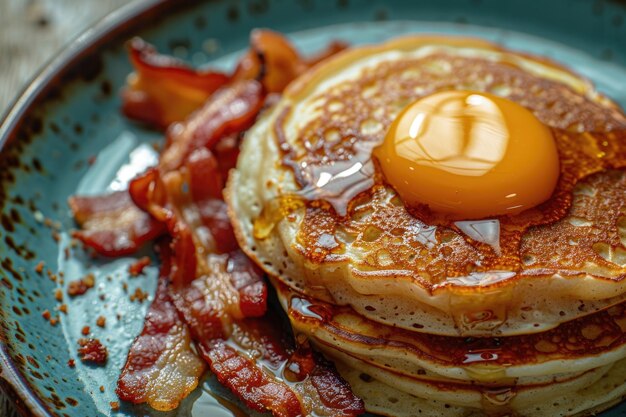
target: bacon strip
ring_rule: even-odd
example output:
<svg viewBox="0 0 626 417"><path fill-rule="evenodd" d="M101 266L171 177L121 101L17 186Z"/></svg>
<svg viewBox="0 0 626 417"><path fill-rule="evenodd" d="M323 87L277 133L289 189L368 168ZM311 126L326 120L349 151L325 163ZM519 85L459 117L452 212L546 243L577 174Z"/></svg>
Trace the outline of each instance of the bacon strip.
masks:
<svg viewBox="0 0 626 417"><path fill-rule="evenodd" d="M261 84L253 80L246 80L232 84L225 88L218 90L206 104L195 113L183 124L175 124L168 130L166 148L161 155L160 164L160 169L165 172L179 168L193 151L202 148L210 149L217 143L219 139L227 135L244 131L253 124L263 104L264 94Z"/></svg>
<svg viewBox="0 0 626 417"><path fill-rule="evenodd" d="M253 30L250 39L250 48L241 59L232 76L213 71L204 71L191 69L179 60L158 53L154 47L139 38L135 38L129 42L129 53L135 72L129 79L127 88L123 92L123 105L122 110L127 117L164 129L171 123L182 121L195 110L201 107L208 98L221 87L240 81L257 80L262 84L266 93L279 93L294 79L312 66L346 48L347 44L340 42L332 42L326 50L309 59L302 58L292 44L281 34L267 30Z"/></svg>
<svg viewBox="0 0 626 417"><path fill-rule="evenodd" d="M270 374L265 372L258 366L258 362L251 359L242 352L231 347L223 340L217 340L210 343L200 344L203 357L210 363L211 369L217 376L218 380L241 398L244 403L250 408L262 412L271 411L275 417L295 417L304 415L298 396L286 384Z"/></svg>
<svg viewBox="0 0 626 417"><path fill-rule="evenodd" d="M215 275L203 275L188 285L172 286L172 299L188 324L201 353L220 382L230 389L250 408L260 412L270 412L277 417L292 417L314 414L332 416L355 416L364 412L363 402L352 394L349 386L323 358L314 355L310 349L294 349L292 341L285 337L289 332L281 328L279 318L266 316L261 319L247 318L241 297L232 297L232 287L225 283L225 275L232 275L234 270L224 266L228 263L223 256L209 261L209 267ZM245 288L256 295L252 299L262 299L265 295L263 277L259 274L250 274L246 279L231 277L231 282L246 282ZM240 252L228 256L240 264L248 262L251 268L255 266ZM262 307L258 306L252 314L262 313Z"/></svg>
<svg viewBox="0 0 626 417"><path fill-rule="evenodd" d="M143 329L130 348L126 363L119 378L116 392L122 400L134 403L147 403L154 409L165 411L175 409L182 399L195 389L205 369L205 364L192 350L189 330L185 324L181 321L169 295L168 280L171 272L169 251L166 244L161 246L162 261L158 285L156 294L146 316Z"/></svg>
<svg viewBox="0 0 626 417"><path fill-rule="evenodd" d="M354 416L364 413L364 403L352 393L350 387L337 373L333 365L320 356L313 353L306 341L295 343L287 326L279 317L269 313L263 320L249 319L236 323L230 344L241 356L250 355L257 358L257 367L262 366L276 379L284 382L299 399L304 415L345 416ZM249 348L250 340L254 341Z"/></svg>
<svg viewBox="0 0 626 417"><path fill-rule="evenodd" d="M346 48L347 44L340 42L334 42L324 51L309 60L303 58L289 41L280 33L268 30L257 30L252 31L250 38L250 48L240 61L232 77L234 80L249 79L259 79L268 93L280 93L293 80L309 68L326 58L337 53Z"/></svg>
<svg viewBox="0 0 626 417"><path fill-rule="evenodd" d="M264 276L259 267L252 262L241 250L237 250L230 253L225 272L228 274L232 286L238 291L239 297L239 308L243 317L261 317L266 313L267 307L267 287L265 281L258 278Z"/></svg>
<svg viewBox="0 0 626 417"><path fill-rule="evenodd" d="M128 255L134 253L145 243L154 239L162 234L165 230L162 224L155 220L147 213L139 209L133 204L127 191L119 191L108 195L96 196L72 196L69 200L69 205L77 222L80 226L81 230L74 232L73 236L80 240L87 246L92 248L101 255L114 257Z"/></svg>
<svg viewBox="0 0 626 417"><path fill-rule="evenodd" d="M129 55L135 71L134 75L129 78L128 86L123 93L123 104L122 111L128 117L163 128L174 122L183 120L194 111L202 106L212 93L229 82L230 77L221 72L194 70L175 58L159 54L153 46L138 38L134 38L128 43Z"/></svg>

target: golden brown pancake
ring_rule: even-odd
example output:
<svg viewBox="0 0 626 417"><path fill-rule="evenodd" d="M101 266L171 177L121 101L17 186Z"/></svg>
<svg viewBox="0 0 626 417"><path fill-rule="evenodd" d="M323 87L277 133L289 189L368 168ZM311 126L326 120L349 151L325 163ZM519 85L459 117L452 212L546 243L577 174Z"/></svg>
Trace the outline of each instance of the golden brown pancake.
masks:
<svg viewBox="0 0 626 417"><path fill-rule="evenodd" d="M296 332L306 335L325 354L334 359L368 409L385 415L414 416L419 409L430 415L453 416L501 415L540 416L590 415L619 401L626 391L626 198L626 118L618 107L575 73L542 58L511 52L484 41L439 37L407 37L378 45L349 50L316 67L290 85L276 105L247 133L236 170L232 174L226 191L230 214L240 245L270 276ZM448 91L466 91L501 97L529 114L555 143L554 191L536 204L512 214L497 213L484 218L456 217L431 209L428 203L408 204L372 152L385 142L394 120L418 100ZM419 179L413 178L408 187L420 187Z"/></svg>
<svg viewBox="0 0 626 417"><path fill-rule="evenodd" d="M279 103L249 132L228 190L231 214L242 247L269 272L294 289L333 303L350 306L370 319L411 330L450 335L505 335L542 331L622 301L625 296L624 177L621 168L626 161L626 118L615 105L597 93L587 81L544 59L509 52L487 42L446 38L407 37L377 46L353 49L327 62L297 80L286 91ZM381 141L391 121L408 102L439 90L464 89L494 93L525 106L552 130L559 151L561 174L553 199L515 216L502 216L482 221L450 222L419 208L405 206L371 160L371 150Z"/></svg>

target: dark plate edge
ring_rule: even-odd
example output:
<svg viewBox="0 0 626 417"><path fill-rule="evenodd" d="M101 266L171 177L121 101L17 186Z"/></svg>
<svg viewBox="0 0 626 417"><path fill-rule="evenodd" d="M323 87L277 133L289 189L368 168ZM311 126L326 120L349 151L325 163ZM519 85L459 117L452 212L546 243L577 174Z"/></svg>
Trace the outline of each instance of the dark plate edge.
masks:
<svg viewBox="0 0 626 417"><path fill-rule="evenodd" d="M146 0L127 4L112 12L70 41L58 54L48 61L9 105L8 110L3 114L0 123L0 151L2 151L8 142L13 139L31 107L43 98L55 82L79 61L95 48L101 46L111 39L122 33L144 16L157 14L161 9L174 2L174 0Z"/></svg>
<svg viewBox="0 0 626 417"><path fill-rule="evenodd" d="M112 12L67 44L66 48L48 62L14 100L0 123L0 153L14 139L34 106L46 97L52 86L77 63L95 49L102 46L112 39L122 34L142 20L158 15L175 4L190 3L186 1L164 0L146 0L142 2L128 4ZM0 392L4 392L12 403L18 408L18 412L29 412L36 417L54 417L38 396L31 388L11 358L4 333L0 326Z"/></svg>

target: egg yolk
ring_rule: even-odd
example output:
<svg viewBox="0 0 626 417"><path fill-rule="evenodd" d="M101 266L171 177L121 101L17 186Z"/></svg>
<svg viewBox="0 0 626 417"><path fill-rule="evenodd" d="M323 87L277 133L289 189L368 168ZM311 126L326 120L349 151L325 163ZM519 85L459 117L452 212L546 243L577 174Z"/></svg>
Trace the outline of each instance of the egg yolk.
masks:
<svg viewBox="0 0 626 417"><path fill-rule="evenodd" d="M515 214L544 202L551 196L558 181L560 167L556 146L550 130L529 111L515 102L488 93L465 91L444 91L422 98L408 105L393 122L382 144L374 150L386 181L395 189L405 204L409 206L427 205L434 212L442 213L453 219L475 219L500 215Z"/></svg>

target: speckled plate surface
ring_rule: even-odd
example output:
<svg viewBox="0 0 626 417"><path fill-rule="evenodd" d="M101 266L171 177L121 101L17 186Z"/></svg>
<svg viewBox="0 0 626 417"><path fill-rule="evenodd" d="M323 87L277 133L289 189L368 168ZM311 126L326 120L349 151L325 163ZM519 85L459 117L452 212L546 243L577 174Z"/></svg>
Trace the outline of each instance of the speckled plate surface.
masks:
<svg viewBox="0 0 626 417"><path fill-rule="evenodd" d="M33 82L0 127L0 312L0 359L3 381L0 385L9 395L9 402L36 416L217 416L199 389L173 413L158 413L145 408L123 405L117 413L111 410L116 379L130 343L141 328L148 302L131 302L128 295L138 287L151 294L156 286L156 266L149 267L144 278L128 278L127 267L135 258L107 260L89 258L81 249L67 246L73 225L65 200L73 193L91 194L123 188L128 180L157 158L150 144L160 140L160 134L140 128L120 116L118 92L130 70L123 45L128 37L139 34L165 51L198 65L209 64L228 69L247 42L249 30L255 27L269 27L289 34L303 51L313 52L335 37L354 43L368 43L411 32L430 32L476 35L502 43L508 47L552 57L593 80L600 90L626 107L626 3L622 1L554 0L550 1L454 0L424 1L313 0L232 1L186 2L154 2L120 11L80 38ZM77 341L84 326L90 326L94 336L100 338L108 348L111 356L105 367L67 366L68 361L76 358ZM71 280L92 272L97 285L84 296L57 302L54 294ZM626 415L626 403L603 413L607 417ZM46 309L61 320L53 327L41 315ZM108 319L104 328L96 326L96 318L102 314ZM58 312L60 303L67 303L68 315ZM9 414L0 401L0 415ZM41 273L35 267L42 261ZM207 384L215 384L209 376Z"/></svg>

